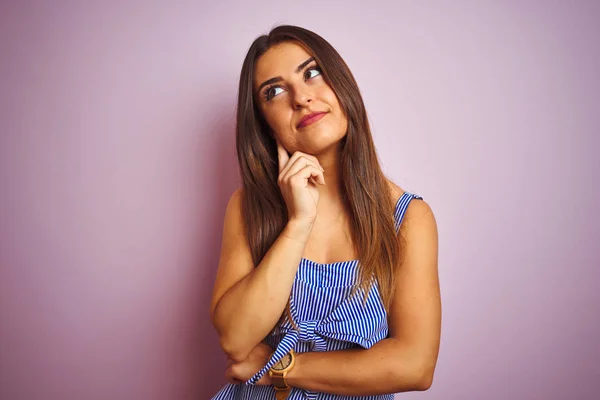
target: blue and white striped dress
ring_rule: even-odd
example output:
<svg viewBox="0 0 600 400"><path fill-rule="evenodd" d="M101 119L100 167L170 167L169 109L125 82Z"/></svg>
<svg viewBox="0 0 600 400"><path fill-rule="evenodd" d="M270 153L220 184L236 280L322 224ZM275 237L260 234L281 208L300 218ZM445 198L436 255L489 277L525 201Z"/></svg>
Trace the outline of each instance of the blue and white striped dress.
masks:
<svg viewBox="0 0 600 400"><path fill-rule="evenodd" d="M287 320L279 330L274 330L266 339L266 343L276 350L266 365L249 380L241 384L226 384L211 400L275 400L275 391L273 386L255 385L262 376L292 348L298 353L313 351L330 351L361 347L367 349L388 336L387 314L382 303L377 283L373 286L364 304L362 291L351 297L349 295L357 280L358 272L358 260L321 264L302 258L291 291L290 303L291 313L299 329L295 330ZM393 394L370 396L343 396L306 390L299 388L292 388L287 400L393 400ZM405 191L395 205L395 226L398 231L409 203L414 198L423 199L419 196Z"/></svg>

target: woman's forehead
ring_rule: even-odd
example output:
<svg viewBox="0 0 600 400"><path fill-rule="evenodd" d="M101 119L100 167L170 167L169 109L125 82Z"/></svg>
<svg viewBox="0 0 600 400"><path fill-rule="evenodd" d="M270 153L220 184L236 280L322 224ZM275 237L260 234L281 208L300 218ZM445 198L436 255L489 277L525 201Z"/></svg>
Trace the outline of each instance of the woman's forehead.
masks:
<svg viewBox="0 0 600 400"><path fill-rule="evenodd" d="M273 46L258 59L255 65L254 82L255 89L260 83L272 78L279 76L284 77L293 74L296 68L303 62L312 56L300 45L293 42L284 42Z"/></svg>

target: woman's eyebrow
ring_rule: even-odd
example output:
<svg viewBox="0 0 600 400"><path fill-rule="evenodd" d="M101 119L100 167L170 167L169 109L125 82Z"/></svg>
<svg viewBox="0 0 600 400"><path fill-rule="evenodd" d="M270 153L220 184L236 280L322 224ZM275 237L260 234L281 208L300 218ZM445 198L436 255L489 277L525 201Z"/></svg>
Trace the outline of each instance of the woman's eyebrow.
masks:
<svg viewBox="0 0 600 400"><path fill-rule="evenodd" d="M265 86L282 80L284 79L280 76L276 76L278 77L271 78L261 83L257 90L257 92L261 92L259 91ZM311 62L315 60L314 57L310 57L310 58L303 62L296 68L295 73L299 73L303 68Z"/></svg>

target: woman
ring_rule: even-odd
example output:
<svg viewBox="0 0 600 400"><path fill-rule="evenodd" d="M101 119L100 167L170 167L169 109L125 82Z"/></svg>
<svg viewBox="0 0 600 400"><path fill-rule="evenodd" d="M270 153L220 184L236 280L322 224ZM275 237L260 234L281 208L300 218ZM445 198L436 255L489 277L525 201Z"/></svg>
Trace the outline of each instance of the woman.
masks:
<svg viewBox="0 0 600 400"><path fill-rule="evenodd" d="M393 393L430 388L439 350L441 311L437 266L437 227L432 211L422 198L399 188L385 177L378 162L362 98L352 74L336 50L316 33L294 26L279 26L254 41L245 59L241 72L237 113L237 152L244 187L232 195L226 210L222 251L211 303L211 317L228 360L226 375L229 382L213 399L393 399Z"/></svg>

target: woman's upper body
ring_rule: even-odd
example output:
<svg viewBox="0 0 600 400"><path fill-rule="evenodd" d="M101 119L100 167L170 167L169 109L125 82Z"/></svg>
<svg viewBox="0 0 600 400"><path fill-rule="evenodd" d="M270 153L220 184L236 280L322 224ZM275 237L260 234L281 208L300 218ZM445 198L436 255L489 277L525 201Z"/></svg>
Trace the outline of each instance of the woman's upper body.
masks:
<svg viewBox="0 0 600 400"><path fill-rule="evenodd" d="M431 208L423 201L409 202L398 236L395 231L393 211L404 191L384 177L378 163L360 94L350 72L337 53L317 35L297 27L278 27L261 42L257 39L251 48L242 69L238 107L237 146L244 187L230 198L225 217L222 251L211 303L211 316L224 350L229 355L228 376L233 381L247 381L267 363L271 350L260 343L278 326L282 326L281 314L298 318L287 303L296 285L301 260L309 260L321 264L358 259L356 286L367 290L374 276L381 305L386 312L388 335L371 348L305 353L299 355L297 364L288 376L289 384L315 393L323 392L349 396L426 389L431 385L439 347L441 312L437 266L437 228ZM269 385L266 376L256 383Z"/></svg>
<svg viewBox="0 0 600 400"><path fill-rule="evenodd" d="M274 390L269 385L267 370L291 349L296 350L298 362L286 379L293 388L288 399L356 399L393 400L392 392L425 389L430 383L420 375L424 370L415 367L418 358L409 358L406 353L397 356L399 378L394 386L383 385L375 389L369 385L381 378L380 373L386 369L386 361L369 368L369 362L360 361L361 356L370 356L364 353L352 353L358 349L370 349L372 361L384 354L387 358L394 357L393 341L389 340L390 328L387 315L375 286L363 303L362 295L353 297L349 296L356 279L358 260L347 260L329 263L320 263L303 257L299 264L290 298L291 313L296 324L296 329L287 320L266 338L266 344L262 345L243 364L235 376L244 380L248 384L228 384L214 396L212 400L225 400L249 398L258 399L274 399ZM397 200L394 213L398 228L402 227L409 208L414 212L417 195L405 192ZM324 353L336 356L351 357L355 362L349 362L343 359L319 360L320 369L310 358L307 364L304 357ZM339 376L353 376L353 384L341 387L342 382L332 382L331 369L326 364L334 364ZM392 376L386 376L392 382Z"/></svg>

